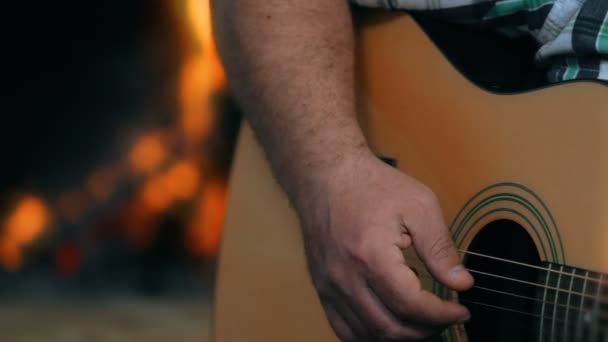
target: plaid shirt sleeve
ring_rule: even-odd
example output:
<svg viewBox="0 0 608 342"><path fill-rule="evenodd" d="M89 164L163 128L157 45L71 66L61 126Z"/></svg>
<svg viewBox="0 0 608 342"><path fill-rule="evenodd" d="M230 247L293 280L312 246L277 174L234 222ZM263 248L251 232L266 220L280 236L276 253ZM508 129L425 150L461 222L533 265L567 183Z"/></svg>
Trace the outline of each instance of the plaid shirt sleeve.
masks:
<svg viewBox="0 0 608 342"><path fill-rule="evenodd" d="M381 7L391 10L405 9L411 11L422 11L433 12L438 16L453 22L505 29L506 28L523 29L538 41L539 47L536 56L537 63L549 66L548 78L551 83L575 79L595 79L608 81L608 0L351 0L360 6Z"/></svg>

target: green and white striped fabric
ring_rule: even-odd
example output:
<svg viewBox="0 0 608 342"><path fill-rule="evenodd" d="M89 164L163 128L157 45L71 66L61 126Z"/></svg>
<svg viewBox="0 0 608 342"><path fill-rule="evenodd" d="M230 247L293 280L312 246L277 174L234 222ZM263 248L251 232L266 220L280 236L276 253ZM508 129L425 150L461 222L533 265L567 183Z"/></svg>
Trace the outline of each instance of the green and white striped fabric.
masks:
<svg viewBox="0 0 608 342"><path fill-rule="evenodd" d="M531 34L540 45L535 58L539 64L548 66L548 78L550 82L557 82L576 79L596 79L608 81L608 0L351 0L360 6L381 7L393 10L426 11L434 14L448 21L500 30L511 29Z"/></svg>

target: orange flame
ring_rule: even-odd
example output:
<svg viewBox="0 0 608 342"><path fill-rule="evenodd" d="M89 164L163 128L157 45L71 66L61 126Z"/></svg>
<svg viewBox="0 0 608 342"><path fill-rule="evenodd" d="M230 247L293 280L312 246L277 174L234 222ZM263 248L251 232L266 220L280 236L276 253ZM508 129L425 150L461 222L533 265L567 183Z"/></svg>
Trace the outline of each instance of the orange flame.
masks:
<svg viewBox="0 0 608 342"><path fill-rule="evenodd" d="M225 87L226 79L212 36L211 21L209 1L193 0L187 0L186 7L188 17L197 45L182 67L180 82L181 128L190 140L197 142L208 136L213 119L213 110L210 97L214 91Z"/></svg>
<svg viewBox="0 0 608 342"><path fill-rule="evenodd" d="M151 134L141 137L135 144L132 149L130 155L130 164L133 170L137 173L148 173L153 171L159 167L163 163L167 156L167 151L160 136Z"/></svg>
<svg viewBox="0 0 608 342"><path fill-rule="evenodd" d="M32 241L42 234L44 229L50 222L49 211L45 204L38 197L32 196L27 196L20 201L12 215L8 218L6 225L5 237L16 244L22 246Z"/></svg>
<svg viewBox="0 0 608 342"><path fill-rule="evenodd" d="M158 212L167 210L172 205L174 198L169 190L166 178L164 175L155 175L146 181L143 187L142 193L141 193L144 204L150 209Z"/></svg>
<svg viewBox="0 0 608 342"><path fill-rule="evenodd" d="M25 246L41 236L47 226L50 222L50 217L49 210L42 200L35 196L30 195L21 199L14 210L5 223L4 230L4 235L0 244L0 262L8 269L13 270L19 267L23 260L22 250Z"/></svg>
<svg viewBox="0 0 608 342"><path fill-rule="evenodd" d="M20 268L23 262L23 254L21 248L16 244L8 240L4 240L0 245L0 261L2 265L6 270L11 271L15 271Z"/></svg>
<svg viewBox="0 0 608 342"><path fill-rule="evenodd" d="M196 214L189 231L189 238L187 242L190 250L194 255L203 256L208 256L215 255L219 248L226 204L227 187L223 182L214 182L207 185L205 189Z"/></svg>
<svg viewBox="0 0 608 342"><path fill-rule="evenodd" d="M223 89L226 85L226 78L212 37L212 25L209 0L186 0L186 11L197 45L186 59L182 67L179 92L181 109L180 125L190 143L198 143L208 137L215 120L215 116L212 99L213 92ZM225 209L226 185L222 182L213 182L203 187L203 192L189 229L189 238L187 242L192 253L200 256L213 255L218 251ZM197 181L182 188L192 191Z"/></svg>
<svg viewBox="0 0 608 342"><path fill-rule="evenodd" d="M180 100L181 110L180 125L182 130L189 139L193 142L199 142L204 138L208 136L212 125L212 115L210 101L208 94L209 90L206 61L198 56L194 56L184 63L181 73L180 90Z"/></svg>
<svg viewBox="0 0 608 342"><path fill-rule="evenodd" d="M200 178L199 171L192 161L183 160L176 163L169 170L166 175L167 186L169 192L175 199L182 200L186 200L190 199L195 195L200 182Z"/></svg>
<svg viewBox="0 0 608 342"><path fill-rule="evenodd" d="M193 198L197 191L200 181L199 171L192 161L183 160L177 162L173 165L164 173L154 175L145 182L141 195L144 203L149 209L157 212L164 211L170 208L173 203L178 200L188 200Z"/></svg>

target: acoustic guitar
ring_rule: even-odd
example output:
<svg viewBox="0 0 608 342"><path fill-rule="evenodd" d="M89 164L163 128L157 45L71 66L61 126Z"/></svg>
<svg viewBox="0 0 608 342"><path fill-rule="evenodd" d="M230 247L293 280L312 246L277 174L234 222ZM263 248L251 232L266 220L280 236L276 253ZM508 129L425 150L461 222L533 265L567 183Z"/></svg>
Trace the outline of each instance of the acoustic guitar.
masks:
<svg viewBox="0 0 608 342"><path fill-rule="evenodd" d="M361 105L360 121L370 145L377 154L389 160L398 168L427 184L438 196L453 238L476 282L472 290L459 294L448 291L434 282L411 250L405 252L408 263L417 269L424 286L443 298L461 302L472 311L470 323L451 327L435 340L484 342L493 341L608 341L608 87L596 82L573 82L512 94L496 93L492 85L482 88L464 77L445 57L412 17L404 14L374 15L361 21L358 31L358 76ZM274 178L249 126L243 125L231 179L228 211L218 270L213 329L214 342L328 342L337 340L329 326L308 275L297 217Z"/></svg>

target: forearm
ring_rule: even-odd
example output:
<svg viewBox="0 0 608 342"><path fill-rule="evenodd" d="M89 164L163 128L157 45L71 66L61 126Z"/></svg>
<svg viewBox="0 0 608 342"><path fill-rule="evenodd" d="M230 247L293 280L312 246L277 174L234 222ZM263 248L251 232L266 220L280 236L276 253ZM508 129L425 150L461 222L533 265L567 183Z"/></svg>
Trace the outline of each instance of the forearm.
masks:
<svg viewBox="0 0 608 342"><path fill-rule="evenodd" d="M220 53L225 65L231 87L246 116L268 156L276 176L293 200L298 196L298 189L306 188L347 159L370 153L356 119L354 81L354 37L350 12L347 0L293 0L289 1L229 0L217 0L212 2L214 14L214 27Z"/></svg>

